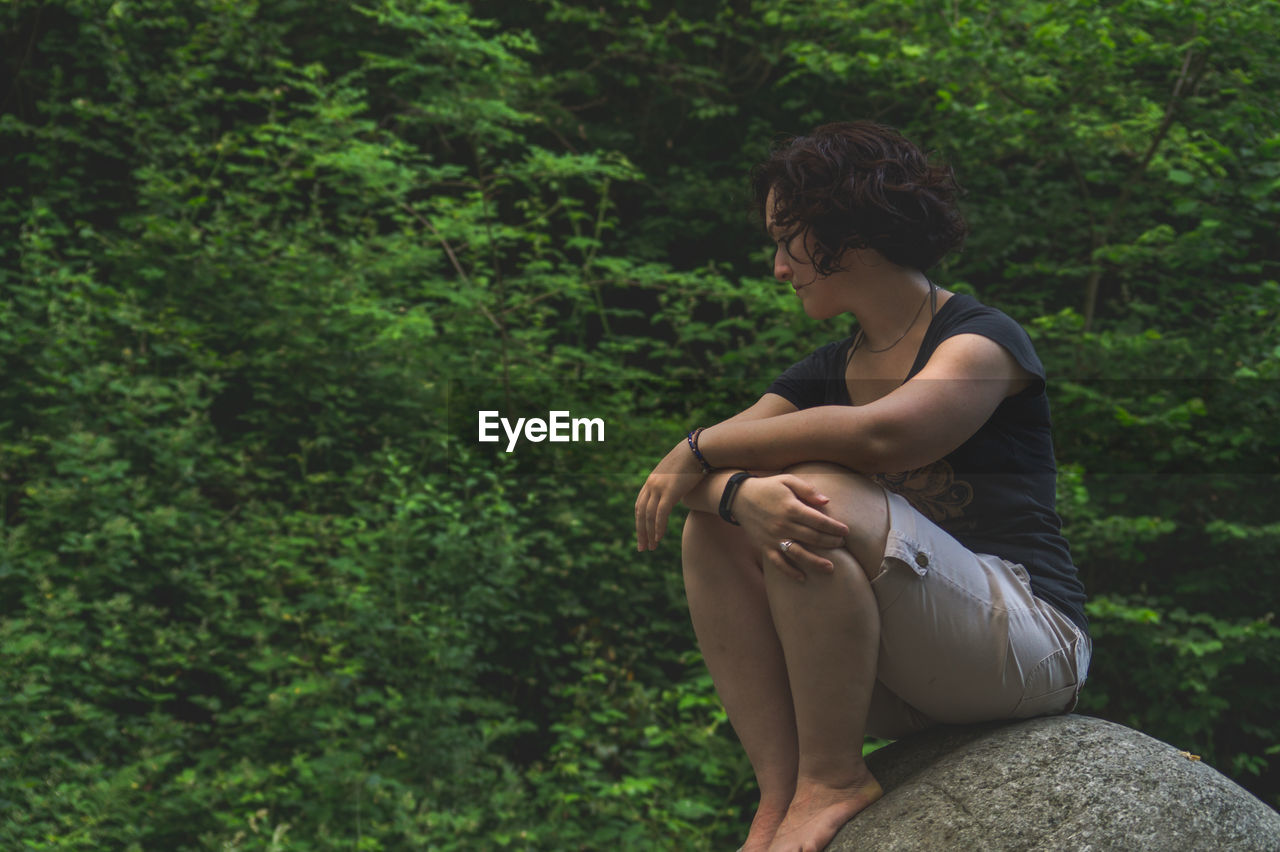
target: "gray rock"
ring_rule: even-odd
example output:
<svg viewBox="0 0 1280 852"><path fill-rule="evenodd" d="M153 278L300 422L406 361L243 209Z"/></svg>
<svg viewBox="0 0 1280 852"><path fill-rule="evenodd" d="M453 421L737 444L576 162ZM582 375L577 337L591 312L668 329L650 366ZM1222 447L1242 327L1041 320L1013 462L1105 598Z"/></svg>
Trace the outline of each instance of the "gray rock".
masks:
<svg viewBox="0 0 1280 852"><path fill-rule="evenodd" d="M934 729L900 740L868 756L868 764L887 792L884 797L845 825L828 846L828 852L990 850L1150 850L1156 852L1219 850L1280 851L1280 814L1223 775L1174 747L1127 727L1095 718L1073 715L1006 723Z"/></svg>

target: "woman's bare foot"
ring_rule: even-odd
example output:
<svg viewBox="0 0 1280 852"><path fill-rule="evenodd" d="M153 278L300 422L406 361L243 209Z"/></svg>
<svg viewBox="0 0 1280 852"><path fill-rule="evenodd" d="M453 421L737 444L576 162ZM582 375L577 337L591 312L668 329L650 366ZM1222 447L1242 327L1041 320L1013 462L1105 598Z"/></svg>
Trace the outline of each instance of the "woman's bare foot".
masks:
<svg viewBox="0 0 1280 852"><path fill-rule="evenodd" d="M786 812L785 807L770 807L762 803L758 808L751 825L748 836L738 852L767 852L779 827L782 822Z"/></svg>
<svg viewBox="0 0 1280 852"><path fill-rule="evenodd" d="M767 852L821 852L845 823L856 814L883 796L883 791L879 783L864 766L853 783L837 787L801 779L791 804Z"/></svg>

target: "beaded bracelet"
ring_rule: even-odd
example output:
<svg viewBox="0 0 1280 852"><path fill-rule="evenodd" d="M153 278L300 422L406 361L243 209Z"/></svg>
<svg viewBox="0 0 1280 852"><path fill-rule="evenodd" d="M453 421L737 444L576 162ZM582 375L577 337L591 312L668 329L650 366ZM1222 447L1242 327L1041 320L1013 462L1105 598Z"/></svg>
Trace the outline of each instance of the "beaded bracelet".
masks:
<svg viewBox="0 0 1280 852"><path fill-rule="evenodd" d="M687 441L690 448L694 456L701 466L704 473L710 473L713 469L705 459L697 446L698 437L705 427L700 427L693 430L688 434Z"/></svg>

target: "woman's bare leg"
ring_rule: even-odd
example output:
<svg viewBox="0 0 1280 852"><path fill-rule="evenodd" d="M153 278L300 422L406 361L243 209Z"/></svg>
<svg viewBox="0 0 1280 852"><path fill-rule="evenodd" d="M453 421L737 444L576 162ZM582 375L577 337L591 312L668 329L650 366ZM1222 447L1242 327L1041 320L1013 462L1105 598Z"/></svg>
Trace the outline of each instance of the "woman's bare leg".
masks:
<svg viewBox="0 0 1280 852"><path fill-rule="evenodd" d="M880 568L888 525L884 496L878 486L832 465L803 465L789 471L809 477L830 499L830 513L850 527L846 548L821 553L836 566L832 575L813 573L800 584L773 570L762 573L742 534L708 513L691 512L685 526L683 548L686 589L696 635L719 695L756 773L762 799L744 849L822 849L845 821L882 795L862 758L863 737L879 645L879 611L862 563Z"/></svg>
<svg viewBox="0 0 1280 852"><path fill-rule="evenodd" d="M775 626L784 647L798 729L798 759L796 788L786 815L769 849L775 852L823 849L843 824L883 794L879 784L866 767L862 754L867 712L874 683L879 634L879 616L873 593L858 563L845 549L822 552L836 566L833 575L810 576L804 584L795 583L779 573L767 579Z"/></svg>
<svg viewBox="0 0 1280 852"><path fill-rule="evenodd" d="M686 592L695 634L722 703L752 765L760 792L760 802L743 850L767 850L791 803L797 776L798 758L796 725L783 650L774 629L762 573L739 530L711 514L692 511L684 524L682 551Z"/></svg>
<svg viewBox="0 0 1280 852"><path fill-rule="evenodd" d="M850 526L845 548L820 553L835 565L832 574L810 572L805 583L796 582L777 571L766 572L765 582L773 623L784 652L797 728L798 755L796 787L791 804L771 846L772 852L822 850L845 822L882 795L881 787L868 770L862 756L866 720L876 675L880 630L879 609L865 568L879 572L888 531L887 507L882 489L867 480L830 465L808 464L787 471L805 477L830 499L828 513Z"/></svg>

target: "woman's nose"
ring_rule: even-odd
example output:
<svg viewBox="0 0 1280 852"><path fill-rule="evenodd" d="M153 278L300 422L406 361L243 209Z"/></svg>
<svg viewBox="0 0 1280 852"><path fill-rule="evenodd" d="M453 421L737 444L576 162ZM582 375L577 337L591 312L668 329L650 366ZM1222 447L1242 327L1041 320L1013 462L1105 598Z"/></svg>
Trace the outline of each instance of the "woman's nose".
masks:
<svg viewBox="0 0 1280 852"><path fill-rule="evenodd" d="M776 279L780 281L789 281L793 275L792 270L786 258L785 253L780 247L775 254L773 269L773 273Z"/></svg>

